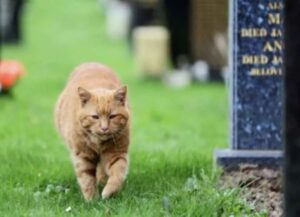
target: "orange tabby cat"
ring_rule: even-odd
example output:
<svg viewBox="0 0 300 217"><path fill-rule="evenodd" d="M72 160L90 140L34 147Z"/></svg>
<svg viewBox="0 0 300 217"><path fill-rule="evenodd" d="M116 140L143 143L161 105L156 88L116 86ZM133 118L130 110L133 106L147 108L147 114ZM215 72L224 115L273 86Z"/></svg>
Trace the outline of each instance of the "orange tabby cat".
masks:
<svg viewBox="0 0 300 217"><path fill-rule="evenodd" d="M130 114L128 106L127 95L127 87L122 85L117 77L112 70L105 66L95 63L87 63L81 65L74 70L65 88L61 94L58 100L55 111L55 118L57 129L69 147L78 182L85 199L89 201L98 196L97 183L102 184L106 184L102 192L102 198L104 199L119 191L126 177L128 166L128 159Z"/></svg>

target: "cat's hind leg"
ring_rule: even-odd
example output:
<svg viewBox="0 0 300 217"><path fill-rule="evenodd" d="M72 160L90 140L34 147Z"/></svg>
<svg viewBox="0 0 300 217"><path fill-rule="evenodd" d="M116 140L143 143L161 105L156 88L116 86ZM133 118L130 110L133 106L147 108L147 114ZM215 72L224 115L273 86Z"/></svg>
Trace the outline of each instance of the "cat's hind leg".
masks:
<svg viewBox="0 0 300 217"><path fill-rule="evenodd" d="M104 162L105 164L105 169L108 176L109 177L107 182L102 192L102 198L104 199L108 198L120 190L125 179L127 174L128 166L128 159L127 154L121 154L117 155L113 155L108 158L106 158Z"/></svg>
<svg viewBox="0 0 300 217"><path fill-rule="evenodd" d="M104 165L103 161L100 160L97 165L96 171L96 175L97 183L103 186L106 184L108 176L107 175L105 171L105 163Z"/></svg>

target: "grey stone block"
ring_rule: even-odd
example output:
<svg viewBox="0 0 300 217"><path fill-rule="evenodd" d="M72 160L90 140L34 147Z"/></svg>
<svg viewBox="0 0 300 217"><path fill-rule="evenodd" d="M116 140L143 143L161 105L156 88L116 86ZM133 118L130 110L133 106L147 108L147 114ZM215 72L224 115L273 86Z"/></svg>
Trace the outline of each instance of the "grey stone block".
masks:
<svg viewBox="0 0 300 217"><path fill-rule="evenodd" d="M240 164L254 164L259 166L260 167L274 168L279 168L282 166L283 160L283 151L279 150L239 150L223 149L219 149L215 151L215 161L216 165L218 165L224 168L224 170L231 170L238 169Z"/></svg>

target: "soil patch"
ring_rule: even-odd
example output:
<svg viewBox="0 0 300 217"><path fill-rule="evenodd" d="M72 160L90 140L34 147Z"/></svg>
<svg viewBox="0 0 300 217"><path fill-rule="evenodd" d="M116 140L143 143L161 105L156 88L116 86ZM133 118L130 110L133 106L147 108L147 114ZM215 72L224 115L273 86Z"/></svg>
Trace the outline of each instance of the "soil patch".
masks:
<svg viewBox="0 0 300 217"><path fill-rule="evenodd" d="M282 171L264 168L260 168L256 165L241 165L239 170L224 172L220 181L221 186L224 188L232 188L241 187L241 196L246 198L247 201L254 203L257 211L264 210L268 210L269 217L283 217L283 208L282 179Z"/></svg>

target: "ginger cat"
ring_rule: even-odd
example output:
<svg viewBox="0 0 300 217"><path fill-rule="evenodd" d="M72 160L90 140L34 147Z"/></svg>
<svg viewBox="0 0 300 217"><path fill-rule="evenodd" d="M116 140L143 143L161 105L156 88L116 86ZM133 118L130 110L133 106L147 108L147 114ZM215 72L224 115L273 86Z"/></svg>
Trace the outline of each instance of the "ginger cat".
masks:
<svg viewBox="0 0 300 217"><path fill-rule="evenodd" d="M56 126L60 134L69 148L75 171L83 196L88 201L97 198L98 194L97 184L106 184L101 194L104 200L120 190L127 174L128 166L128 153L130 134L130 114L127 97L127 87L122 85L117 77L112 70L105 66L95 63L86 63L77 67L71 75L69 80L60 96L56 105L55 114L55 118Z"/></svg>

